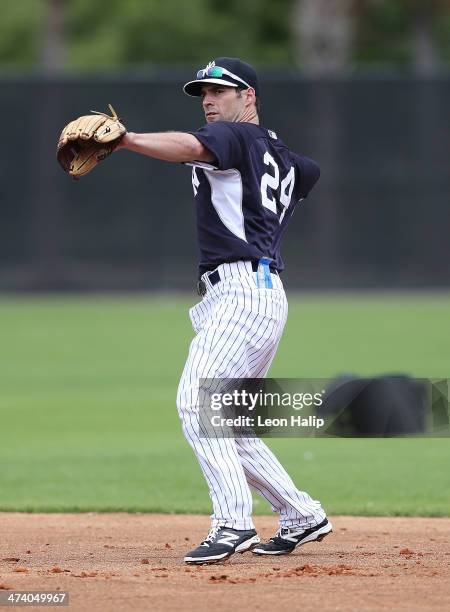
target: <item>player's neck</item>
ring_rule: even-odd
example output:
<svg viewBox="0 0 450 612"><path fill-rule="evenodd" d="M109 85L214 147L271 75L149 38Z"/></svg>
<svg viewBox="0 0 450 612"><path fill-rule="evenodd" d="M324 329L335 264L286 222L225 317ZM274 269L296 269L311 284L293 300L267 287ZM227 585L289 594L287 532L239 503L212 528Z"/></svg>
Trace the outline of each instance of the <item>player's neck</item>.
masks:
<svg viewBox="0 0 450 612"><path fill-rule="evenodd" d="M259 124L259 118L255 108L249 108L244 111L244 112L242 116L239 120L241 122L247 122L257 124Z"/></svg>

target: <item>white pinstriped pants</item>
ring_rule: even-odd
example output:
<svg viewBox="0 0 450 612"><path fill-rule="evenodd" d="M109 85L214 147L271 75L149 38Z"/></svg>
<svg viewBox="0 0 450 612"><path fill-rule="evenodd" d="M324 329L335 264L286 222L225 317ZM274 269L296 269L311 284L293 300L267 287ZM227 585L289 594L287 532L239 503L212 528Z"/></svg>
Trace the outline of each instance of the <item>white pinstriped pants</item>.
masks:
<svg viewBox="0 0 450 612"><path fill-rule="evenodd" d="M280 527L300 526L306 528L314 526L326 518L319 502L314 500L305 492L299 491L285 470L267 446L259 438L207 438L199 436L198 411L197 403L200 378L264 378L273 359L286 322L288 306L281 279L276 274L271 274L273 289L259 288L250 262L241 261L217 267L222 281L211 287L206 274L202 277L207 287L207 292L202 301L190 309L190 316L196 335L191 344L187 361L178 388L177 405L184 433L197 456L208 485L213 506L212 525L238 529L253 529L251 487L265 497L280 517Z"/></svg>

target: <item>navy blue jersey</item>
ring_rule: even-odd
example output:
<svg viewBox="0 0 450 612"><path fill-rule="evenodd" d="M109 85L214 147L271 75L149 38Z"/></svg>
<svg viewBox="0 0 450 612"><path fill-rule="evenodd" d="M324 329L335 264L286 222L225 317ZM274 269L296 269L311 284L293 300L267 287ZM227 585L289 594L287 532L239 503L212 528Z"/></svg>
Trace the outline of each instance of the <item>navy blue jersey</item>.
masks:
<svg viewBox="0 0 450 612"><path fill-rule="evenodd" d="M222 263L240 260L255 260L266 257L272 260L272 266L281 272L284 267L280 252L281 240L298 201L306 197L319 178L320 172L316 163L289 150L275 133L258 125L249 123L218 122L208 124L192 133L216 158L212 164L193 162L192 181L197 208L197 224L200 255L199 270L200 274L214 269Z"/></svg>

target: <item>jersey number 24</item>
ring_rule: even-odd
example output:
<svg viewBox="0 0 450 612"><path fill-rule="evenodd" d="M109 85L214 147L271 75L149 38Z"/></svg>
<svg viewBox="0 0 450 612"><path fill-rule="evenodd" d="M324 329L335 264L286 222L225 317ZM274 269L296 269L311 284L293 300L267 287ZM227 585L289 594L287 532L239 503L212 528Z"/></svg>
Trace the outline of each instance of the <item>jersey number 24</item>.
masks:
<svg viewBox="0 0 450 612"><path fill-rule="evenodd" d="M290 204L295 181L295 171L292 165L285 178L280 181L280 173L279 166L269 152L265 152L263 160L265 165L272 168L273 173L266 172L262 177L261 182L261 196L263 205L274 213L278 215L277 204L279 202L282 208L279 220L280 224Z"/></svg>

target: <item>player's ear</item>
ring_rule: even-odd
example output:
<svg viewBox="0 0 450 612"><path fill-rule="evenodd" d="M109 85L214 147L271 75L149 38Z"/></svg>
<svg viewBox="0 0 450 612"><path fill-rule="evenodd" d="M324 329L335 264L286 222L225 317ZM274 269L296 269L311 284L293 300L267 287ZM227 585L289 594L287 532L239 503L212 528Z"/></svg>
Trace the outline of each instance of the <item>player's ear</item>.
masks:
<svg viewBox="0 0 450 612"><path fill-rule="evenodd" d="M253 88L249 88L245 90L244 91L246 97L246 101L247 105L256 104L256 94L254 89Z"/></svg>

